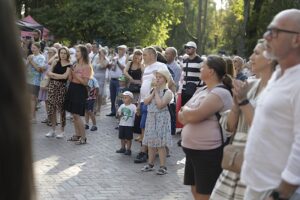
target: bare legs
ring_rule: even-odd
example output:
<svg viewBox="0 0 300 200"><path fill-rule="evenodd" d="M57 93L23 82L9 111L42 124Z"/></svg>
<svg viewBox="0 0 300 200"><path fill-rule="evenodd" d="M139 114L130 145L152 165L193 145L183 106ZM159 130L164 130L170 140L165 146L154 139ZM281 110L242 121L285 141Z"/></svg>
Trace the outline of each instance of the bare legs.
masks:
<svg viewBox="0 0 300 200"><path fill-rule="evenodd" d="M194 199L195 200L209 200L210 196L211 195L205 195L201 194L196 191L196 186L191 186L191 191L193 195Z"/></svg>
<svg viewBox="0 0 300 200"><path fill-rule="evenodd" d="M166 147L157 147L159 148L148 147L149 163L149 164L154 165L154 163L157 151L158 151L160 161L160 165L161 167L165 167L166 163Z"/></svg>
<svg viewBox="0 0 300 200"><path fill-rule="evenodd" d="M85 139L86 137L85 133L85 129L84 124L80 116L81 115L75 114L73 114L74 121L74 125L76 137L77 136Z"/></svg>

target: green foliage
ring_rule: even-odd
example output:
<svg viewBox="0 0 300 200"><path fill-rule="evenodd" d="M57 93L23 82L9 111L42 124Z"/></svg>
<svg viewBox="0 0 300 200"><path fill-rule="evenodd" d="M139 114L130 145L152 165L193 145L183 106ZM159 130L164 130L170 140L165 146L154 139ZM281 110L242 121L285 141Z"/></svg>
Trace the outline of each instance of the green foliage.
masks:
<svg viewBox="0 0 300 200"><path fill-rule="evenodd" d="M153 44L164 45L168 37L169 30L171 25L179 23L182 9L182 4L180 0L150 0L146 1L142 0L88 0L62 0L51 6L46 5L32 10L32 16L49 28L57 38L62 39L66 38L74 42L77 40L91 41L95 39L101 39L105 44L112 45L125 43L128 45L142 45L144 46Z"/></svg>

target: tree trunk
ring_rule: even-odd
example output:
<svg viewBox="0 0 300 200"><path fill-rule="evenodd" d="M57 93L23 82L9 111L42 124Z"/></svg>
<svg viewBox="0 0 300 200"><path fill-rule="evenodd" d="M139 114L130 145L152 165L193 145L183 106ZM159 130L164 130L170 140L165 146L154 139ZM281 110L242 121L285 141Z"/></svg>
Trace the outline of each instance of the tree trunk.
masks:
<svg viewBox="0 0 300 200"><path fill-rule="evenodd" d="M202 39L201 43L202 47L201 50L202 48L201 52L204 53L205 53L205 49L207 37L206 32L207 32L206 29L207 25L206 27L207 23L207 14L208 4L208 0L205 0L204 7L204 15L203 24Z"/></svg>
<svg viewBox="0 0 300 200"><path fill-rule="evenodd" d="M242 56L245 56L246 50L245 46L247 30L247 25L249 20L250 6L250 0L244 0L244 20L242 30L242 34L243 34L241 38L241 40L239 44L240 44L238 49L238 53Z"/></svg>
<svg viewBox="0 0 300 200"><path fill-rule="evenodd" d="M190 30L194 31L192 30L194 29L189 29L188 24L188 22L192 22L190 20L190 12L189 14L190 8L190 4L189 0L184 0L184 17L183 22L185 29L186 32L189 37L193 40L197 40L197 39Z"/></svg>
<svg viewBox="0 0 300 200"><path fill-rule="evenodd" d="M197 37L197 41L198 53L201 54L202 54L201 49L202 51L202 43L201 45L202 41L202 5L203 1L202 0L198 0L198 11L197 26L197 34L196 32Z"/></svg>

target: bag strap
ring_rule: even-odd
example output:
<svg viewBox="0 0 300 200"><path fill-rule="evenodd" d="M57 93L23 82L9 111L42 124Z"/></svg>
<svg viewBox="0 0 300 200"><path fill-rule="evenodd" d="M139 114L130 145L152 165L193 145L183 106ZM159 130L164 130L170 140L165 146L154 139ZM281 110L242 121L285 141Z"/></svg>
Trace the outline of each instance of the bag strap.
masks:
<svg viewBox="0 0 300 200"><path fill-rule="evenodd" d="M222 146L225 146L225 143L223 135L223 130L221 125L219 121L220 121L221 117L221 114L218 112L216 112L215 115L217 118L220 130L221 138L222 142ZM222 88L228 90L230 93L232 97L232 92L227 86L223 85L217 85L216 87ZM230 142L232 142L234 134L232 137L231 135ZM207 88L208 87L204 88L207 89Z"/></svg>

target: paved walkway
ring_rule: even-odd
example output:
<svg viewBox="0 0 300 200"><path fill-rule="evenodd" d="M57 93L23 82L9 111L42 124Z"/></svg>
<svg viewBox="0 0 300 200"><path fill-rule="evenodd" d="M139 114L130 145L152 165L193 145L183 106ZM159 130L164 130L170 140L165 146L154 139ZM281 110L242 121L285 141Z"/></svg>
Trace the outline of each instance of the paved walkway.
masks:
<svg viewBox="0 0 300 200"><path fill-rule="evenodd" d="M80 146L75 145L71 142L66 142L66 139L62 140L58 140L54 138L48 139L44 135L51 129L44 124L38 123L33 126L34 163L37 194L39 200L58 200L62 199L67 200L141 200L172 200L176 199L185 200L192 199L190 192L189 187L182 185L184 166L184 156L181 149L177 147L176 142L180 137L174 135L174 144L171 150L171 157L167 159L168 174L164 176L157 176L153 172L143 173L139 172L144 164L134 164L133 160L139 150L139 145L134 141L133 148L133 153L132 157L116 154L115 151L119 146L118 133L114 128L117 124L117 120L103 115L109 112L107 105L102 111L102 116L97 117L99 131L95 132L87 131L88 144ZM71 121L68 119L66 129L67 137L71 136L74 130ZM39 112L39 118L43 119L45 114L42 108Z"/></svg>

